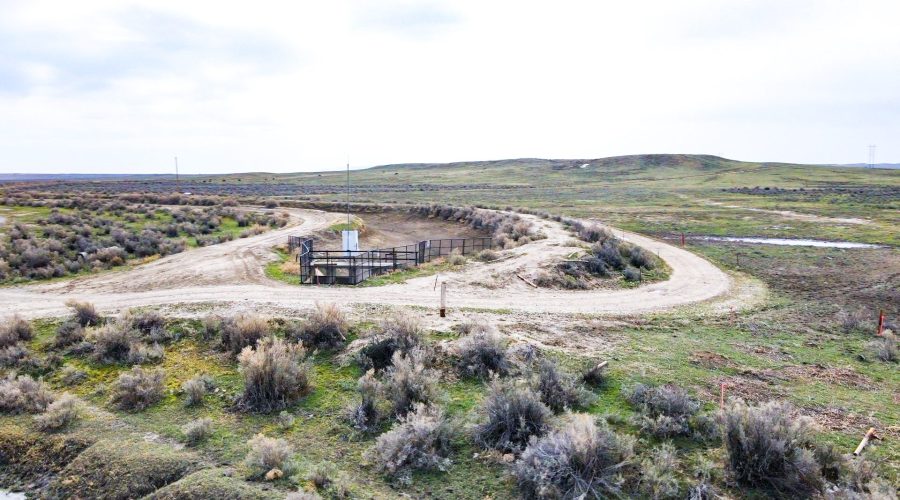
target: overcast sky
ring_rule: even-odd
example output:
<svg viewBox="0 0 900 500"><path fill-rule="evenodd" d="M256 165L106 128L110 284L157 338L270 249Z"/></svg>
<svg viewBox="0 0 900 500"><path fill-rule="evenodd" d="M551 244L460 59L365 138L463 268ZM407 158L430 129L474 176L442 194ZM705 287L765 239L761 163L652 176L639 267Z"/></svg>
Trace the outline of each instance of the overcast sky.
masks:
<svg viewBox="0 0 900 500"><path fill-rule="evenodd" d="M816 163L867 162L867 144L878 144L877 161L900 161L900 1L709 0L613 1L296 1L292 2L0 0L0 172L169 172L177 154L182 173L324 170L342 168L348 157L355 168L390 163L459 161L524 157L589 158L642 153L705 153L746 160Z"/></svg>

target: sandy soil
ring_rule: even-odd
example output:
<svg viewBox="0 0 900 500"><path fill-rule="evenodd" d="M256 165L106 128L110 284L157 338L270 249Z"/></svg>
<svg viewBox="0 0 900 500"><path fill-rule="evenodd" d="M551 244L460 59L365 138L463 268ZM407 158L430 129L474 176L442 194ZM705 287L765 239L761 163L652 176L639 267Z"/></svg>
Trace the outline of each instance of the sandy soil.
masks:
<svg viewBox="0 0 900 500"><path fill-rule="evenodd" d="M172 304L229 303L238 308L308 309L317 301L332 301L344 304L372 304L438 307L440 288L435 286L436 277L422 277L402 284L364 288L317 286L293 286L265 278L264 264L275 257L270 247L284 242L289 234L308 234L326 227L340 218L340 214L311 210L277 210L291 213L291 222L287 227L257 236L176 254L132 269L112 272L62 282L0 289L0 312L21 314L26 317L63 315L67 299L89 300L105 313L138 306ZM460 272L442 274L436 278L449 284L448 307L505 310L529 313L550 313L628 315L666 310L728 295L733 283L730 277L705 259L687 251L641 235L615 230L616 235L658 254L673 269L669 280L632 289L576 291L534 289L516 277L516 273L526 276L532 275L546 262L574 251L572 236L560 224L525 215L533 220L549 237L505 252L505 258L492 263L469 262Z"/></svg>

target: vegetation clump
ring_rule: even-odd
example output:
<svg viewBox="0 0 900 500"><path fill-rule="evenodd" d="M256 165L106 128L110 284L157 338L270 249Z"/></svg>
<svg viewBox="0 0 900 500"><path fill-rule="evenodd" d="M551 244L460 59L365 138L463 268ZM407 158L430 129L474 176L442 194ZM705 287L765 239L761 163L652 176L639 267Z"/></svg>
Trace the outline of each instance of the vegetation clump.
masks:
<svg viewBox="0 0 900 500"><path fill-rule="evenodd" d="M181 389L185 396L185 406L193 406L201 404L205 395L215 388L215 384L212 378L207 375L198 375L186 381L182 384Z"/></svg>
<svg viewBox="0 0 900 500"><path fill-rule="evenodd" d="M44 413L35 416L34 418L37 428L43 431L55 431L64 428L77 420L81 412L82 404L80 400L74 396L68 393L64 393L49 405Z"/></svg>
<svg viewBox="0 0 900 500"><path fill-rule="evenodd" d="M897 340L895 335L891 331L886 331L879 337L868 343L867 348L874 358L881 361L889 363L896 363L900 357L898 354Z"/></svg>
<svg viewBox="0 0 900 500"><path fill-rule="evenodd" d="M317 303L314 310L307 319L298 325L292 336L296 338L308 348L333 349L341 347L346 342L349 329L349 324L344 313L338 305L333 303Z"/></svg>
<svg viewBox="0 0 900 500"><path fill-rule="evenodd" d="M267 476L270 472L279 471L268 476L289 476L294 472L293 449L289 443L283 439L268 437L262 434L257 434L247 442L250 449L243 462L248 470L248 479L260 479Z"/></svg>
<svg viewBox="0 0 900 500"><path fill-rule="evenodd" d="M810 495L821 489L822 479L819 464L814 460L813 423L808 417L792 418L790 408L786 403L771 402L758 406L749 406L738 400L730 405L724 413L724 438L726 453L726 468L732 479L740 485L770 490L780 495Z"/></svg>
<svg viewBox="0 0 900 500"><path fill-rule="evenodd" d="M530 388L517 386L511 383L494 382L481 407L483 421L474 428L474 439L477 444L485 448L498 450L507 453L517 453L525 449L532 437L540 437L548 431L552 413Z"/></svg>
<svg viewBox="0 0 900 500"><path fill-rule="evenodd" d="M42 380L35 380L27 375L16 376L10 374L0 380L0 412L9 414L28 413L37 413L44 412L54 399Z"/></svg>
<svg viewBox="0 0 900 500"><path fill-rule="evenodd" d="M277 337L267 337L257 343L257 348L245 347L238 357L239 370L244 382L244 390L238 401L238 406L253 411L267 413L283 409L308 393L311 388L311 366L305 361L306 351L302 346L288 343Z"/></svg>
<svg viewBox="0 0 900 500"><path fill-rule="evenodd" d="M0 325L0 348L5 347L12 346L21 341L26 341L31 339L33 335L32 326L26 321L17 315L7 319L4 324Z"/></svg>
<svg viewBox="0 0 900 500"><path fill-rule="evenodd" d="M77 320L68 320L60 324L57 328L54 340L54 347L59 348L67 347L79 343L85 339L85 330Z"/></svg>
<svg viewBox="0 0 900 500"><path fill-rule="evenodd" d="M194 420L189 422L182 427L182 431L184 435L184 441L187 446L194 446L206 440L212 432L212 420L206 417Z"/></svg>
<svg viewBox="0 0 900 500"><path fill-rule="evenodd" d="M451 428L438 407L419 403L393 426L391 430L379 436L372 450L373 458L378 470L404 483L410 482L410 471L424 469L446 471L451 462L449 457L452 434Z"/></svg>
<svg viewBox="0 0 900 500"><path fill-rule="evenodd" d="M405 415L416 405L420 403L428 404L436 399L437 391L438 373L427 366L426 355L422 349L413 349L407 353L395 352L392 358L392 365L387 368L385 376L385 394L391 403L393 414L399 417Z"/></svg>
<svg viewBox="0 0 900 500"><path fill-rule="evenodd" d="M221 341L225 349L235 354L240 353L244 348L256 346L258 341L266 336L270 335L271 331L267 319L257 315L244 313L223 320L221 327Z"/></svg>
<svg viewBox="0 0 900 500"><path fill-rule="evenodd" d="M634 468L634 439L616 434L604 424L598 426L589 415L576 414L565 428L551 433L530 443L515 466L515 473L520 491L525 498L604 498L608 496L621 496L625 488L629 471Z"/></svg>
<svg viewBox="0 0 900 500"><path fill-rule="evenodd" d="M714 428L708 418L697 416L701 405L682 388L672 384L654 387L647 386L643 384L637 384L630 392L627 399L642 413L639 422L641 429L661 438L690 435L696 431L699 437L714 432Z"/></svg>
<svg viewBox="0 0 900 500"><path fill-rule="evenodd" d="M421 336L422 332L421 324L417 318L407 314L397 314L381 322L378 333L360 351L358 356L361 365L366 369L373 368L378 371L382 370L391 365L395 352L405 354L416 348L422 346Z"/></svg>
<svg viewBox="0 0 900 500"><path fill-rule="evenodd" d="M556 414L571 409L585 407L591 404L595 398L592 393L583 388L574 377L560 371L554 362L544 358L539 365L534 384L542 402Z"/></svg>
<svg viewBox="0 0 900 500"><path fill-rule="evenodd" d="M651 451L648 457L641 462L641 476L639 486L639 491L651 499L676 498L679 492L679 487L676 473L678 460L675 448L669 443L664 443Z"/></svg>
<svg viewBox="0 0 900 500"><path fill-rule="evenodd" d="M369 369L364 375L360 377L357 383L357 391L360 395L361 399L359 404L354 406L350 412L350 420L354 428L359 431L364 433L373 432L381 420L382 416L378 406L379 397L383 392L383 387L380 381L375 378L373 369Z"/></svg>
<svg viewBox="0 0 900 500"><path fill-rule="evenodd" d="M66 302L66 304L73 312L73 317L81 327L95 326L100 324L101 318L94 305L88 302L83 302L72 299Z"/></svg>
<svg viewBox="0 0 900 500"><path fill-rule="evenodd" d="M125 410L140 411L158 402L163 398L165 389L164 383L165 373L162 369L147 370L135 365L130 371L121 373L112 388L111 403L117 408Z"/></svg>
<svg viewBox="0 0 900 500"><path fill-rule="evenodd" d="M505 376L509 374L512 367L507 352L505 343L495 329L481 325L474 332L461 339L456 345L457 364L461 372L467 376L486 378L494 376Z"/></svg>

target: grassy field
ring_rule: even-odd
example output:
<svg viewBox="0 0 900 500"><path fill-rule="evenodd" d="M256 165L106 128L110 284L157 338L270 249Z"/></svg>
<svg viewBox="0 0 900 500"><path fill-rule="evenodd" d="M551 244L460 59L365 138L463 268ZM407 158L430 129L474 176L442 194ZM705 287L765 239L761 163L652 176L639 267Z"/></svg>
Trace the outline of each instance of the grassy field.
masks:
<svg viewBox="0 0 900 500"><path fill-rule="evenodd" d="M687 389L710 415L717 410L723 383L727 395L756 403L778 399L792 403L793 415L810 415L818 425L817 439L849 454L870 426L883 436L863 453L891 485L900 482L900 413L897 409L900 386L896 362L877 360L872 351L876 318L882 309L895 330L899 315L900 171L739 162L706 156L662 155L573 161L515 160L438 165L387 166L353 173L356 202L431 202L522 207L597 220L676 242L681 235L753 236L822 239L885 244L886 248L852 250L739 244L688 239L687 248L714 262L738 280L759 280L769 289L763 301L751 307L716 315L701 307L637 317L549 316L497 311L477 311L510 339L533 342L569 373L576 374L601 359L609 361L608 382L591 390L597 399L583 411L608 421L617 432L635 437L638 463L664 441L642 432L635 420L639 412L625 396L637 383L675 383ZM58 367L44 374L52 389L73 391L97 410L69 429L53 434L37 433L29 415L0 415L0 448L38 450L28 439L56 446L60 440L70 440L70 448L99 438L126 441L150 435L159 447L182 441L182 424L204 416L213 420L212 437L187 453L206 470L229 468L243 485L248 439L258 432L287 440L294 448L299 471L290 479L245 483L265 493L282 495L297 488L314 489L308 474L319 466L332 467L359 497L516 498L518 494L509 466L498 453L487 453L472 443L471 433L489 386L483 380L462 377L446 358L440 358L439 403L454 424L450 468L445 472L416 472L405 486L379 473L369 454L377 437L356 432L345 418L347 407L359 400L355 384L364 371L349 356L322 350L312 355L314 391L286 409L296 418L291 426L280 426L277 416L234 411L231 401L243 388L234 358L221 350L216 339L204 339L199 319L170 318L166 326L175 339L165 346L166 395L160 402L141 412L120 411L109 405L109 386L127 365L100 365L81 355L62 353L60 362L85 371L87 378L73 386L63 385ZM713 464L710 482L731 498L765 498L772 494L727 482L723 443L679 437L671 440L677 451L676 479L682 498L704 462ZM322 188L306 194L278 196L281 201L341 201L342 173L244 174L200 179L209 184L265 191L267 184ZM435 326L425 333L426 341L440 351L457 340L456 326L475 311L450 311L450 322L439 322L432 311L411 309ZM394 311L360 304L349 310L351 342L376 329L378 321ZM219 389L197 407L185 407L180 383L201 372L211 375ZM36 321L36 336L25 345L41 358L53 357L50 341L60 319ZM394 283L447 270L445 262L377 277L366 286ZM265 268L269 278L296 283L281 268L286 252ZM2 484L22 484L35 478L11 467ZM276 317L269 321L278 336L285 335L287 323L301 317ZM17 207L18 214L0 211L0 216L40 217ZM556 426L566 417L553 417Z"/></svg>
<svg viewBox="0 0 900 500"><path fill-rule="evenodd" d="M836 239L900 245L896 228L900 223L900 171L892 170L744 162L699 155L645 155L591 160L507 160L492 162L387 166L353 172L354 201L470 203L532 208L581 217L593 217L630 229L659 234L687 233L704 235L767 236ZM208 178L212 183L245 185L274 183L330 187L334 193L310 194L299 198L340 202L343 191L340 172L287 174L243 174ZM825 217L864 218L869 224L830 224L806 221L747 209L788 211ZM766 189L734 191L758 186Z"/></svg>

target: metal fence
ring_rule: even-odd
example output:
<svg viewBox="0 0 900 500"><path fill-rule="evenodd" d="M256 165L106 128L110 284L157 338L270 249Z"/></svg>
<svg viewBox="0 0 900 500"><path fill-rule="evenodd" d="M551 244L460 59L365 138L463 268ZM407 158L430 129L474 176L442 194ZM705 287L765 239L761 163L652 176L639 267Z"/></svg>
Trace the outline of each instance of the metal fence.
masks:
<svg viewBox="0 0 900 500"><path fill-rule="evenodd" d="M304 284L342 284L355 285L372 277L405 268L414 267L437 258L449 255L455 251L463 255L473 254L493 247L493 238L446 239L426 240L413 244L402 246L354 252L338 250L313 250L312 240L291 236L289 240L289 249L299 248L298 259L300 266L300 281Z"/></svg>

